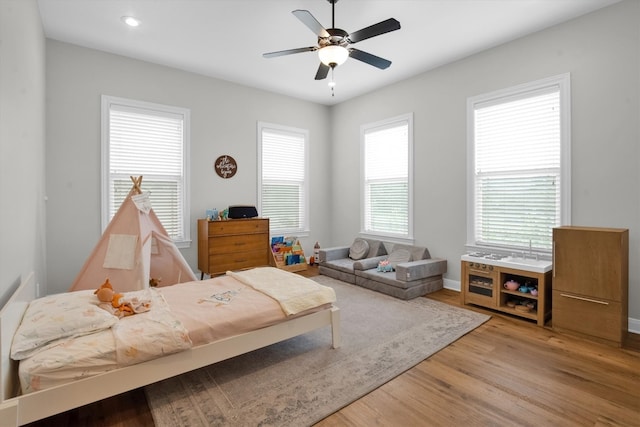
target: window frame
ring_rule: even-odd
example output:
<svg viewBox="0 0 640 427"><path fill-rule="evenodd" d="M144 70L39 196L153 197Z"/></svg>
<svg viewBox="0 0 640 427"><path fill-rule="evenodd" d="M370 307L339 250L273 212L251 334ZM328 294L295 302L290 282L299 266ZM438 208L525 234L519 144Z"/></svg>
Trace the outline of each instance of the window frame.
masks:
<svg viewBox="0 0 640 427"><path fill-rule="evenodd" d="M412 112L373 122L361 125L360 132L360 235L364 237L381 238L391 242L414 244L414 148L414 137L413 114ZM367 132L376 129L387 129L406 122L408 128L407 137L407 197L408 201L407 210L407 233L403 234L388 232L383 232L366 229L366 178L365 174L366 136Z"/></svg>
<svg viewBox="0 0 640 427"><path fill-rule="evenodd" d="M110 113L112 105L117 105L134 110L139 110L147 114L156 112L158 116L175 115L182 116L183 122L183 129L182 148L183 154L182 177L182 186L183 190L180 199L182 206L182 239L173 239L174 244L179 248L189 248L191 244L190 228L190 110L186 108L106 95L101 95L101 102L101 220L102 233L106 228L110 221L109 205L110 195L109 181L110 175ZM141 186L144 190L144 176Z"/></svg>
<svg viewBox="0 0 640 427"><path fill-rule="evenodd" d="M260 215L263 215L263 199L262 195L263 183L263 168L262 164L263 156L263 130L269 130L286 133L297 134L303 137L304 143L304 182L302 183L303 199L304 206L302 210L302 216L301 227L297 229L281 228L274 228L272 220L269 222L271 235L292 235L298 237L302 237L310 235L310 220L309 216L310 210L310 197L309 192L310 188L309 181L309 161L310 131L305 129L260 121L257 124L257 204Z"/></svg>
<svg viewBox="0 0 640 427"><path fill-rule="evenodd" d="M535 96L542 91L557 87L559 95L560 111L560 198L559 206L560 212L560 221L557 226L570 224L571 220L571 105L570 72L554 76L467 98L467 192L466 196L467 204L467 238L466 249L472 251L489 251L509 253L514 250L530 249L524 246L482 244L476 241L475 219L476 213L475 170L475 126L474 119L476 106L504 103L519 99L524 99ZM551 249L533 248L535 252L544 256L551 256Z"/></svg>

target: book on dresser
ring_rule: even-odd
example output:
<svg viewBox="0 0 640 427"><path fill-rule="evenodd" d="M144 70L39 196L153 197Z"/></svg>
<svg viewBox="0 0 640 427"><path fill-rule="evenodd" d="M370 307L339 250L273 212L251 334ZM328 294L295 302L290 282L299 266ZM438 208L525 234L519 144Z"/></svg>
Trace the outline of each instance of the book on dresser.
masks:
<svg viewBox="0 0 640 427"><path fill-rule="evenodd" d="M230 270L237 270L270 265L269 218L252 218L250 219L235 219L211 221L204 219L198 219L198 268L201 272L201 278L206 274L213 276L223 274Z"/></svg>

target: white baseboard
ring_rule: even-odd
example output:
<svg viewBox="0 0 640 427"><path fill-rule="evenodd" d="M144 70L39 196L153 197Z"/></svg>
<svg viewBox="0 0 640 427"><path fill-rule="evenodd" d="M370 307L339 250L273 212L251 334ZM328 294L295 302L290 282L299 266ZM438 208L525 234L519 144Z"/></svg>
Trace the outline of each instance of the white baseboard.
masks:
<svg viewBox="0 0 640 427"><path fill-rule="evenodd" d="M443 280L443 287L447 289L459 292L461 291L461 285L460 281L453 280L445 278ZM632 333L640 334L640 319L628 318L628 331Z"/></svg>
<svg viewBox="0 0 640 427"><path fill-rule="evenodd" d="M461 290L461 285L460 281L453 280L445 278L443 280L443 288L448 289L460 292Z"/></svg>

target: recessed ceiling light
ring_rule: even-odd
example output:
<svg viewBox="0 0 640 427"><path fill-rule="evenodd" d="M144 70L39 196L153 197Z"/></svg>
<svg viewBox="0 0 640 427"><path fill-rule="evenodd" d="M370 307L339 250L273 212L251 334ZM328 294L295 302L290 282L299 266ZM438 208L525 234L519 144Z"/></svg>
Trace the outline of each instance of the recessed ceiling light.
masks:
<svg viewBox="0 0 640 427"><path fill-rule="evenodd" d="M140 21L137 19L131 16L122 16L121 19L124 23L132 27L136 27L140 25Z"/></svg>

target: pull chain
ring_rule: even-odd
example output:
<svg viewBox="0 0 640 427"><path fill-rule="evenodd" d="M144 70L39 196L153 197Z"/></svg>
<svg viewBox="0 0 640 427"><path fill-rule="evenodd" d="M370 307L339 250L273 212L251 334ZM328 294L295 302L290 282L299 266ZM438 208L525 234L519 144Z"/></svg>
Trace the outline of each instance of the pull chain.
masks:
<svg viewBox="0 0 640 427"><path fill-rule="evenodd" d="M334 89L336 84L334 80L334 67L331 67L331 80L328 84L331 90L331 96L333 97L335 96Z"/></svg>

